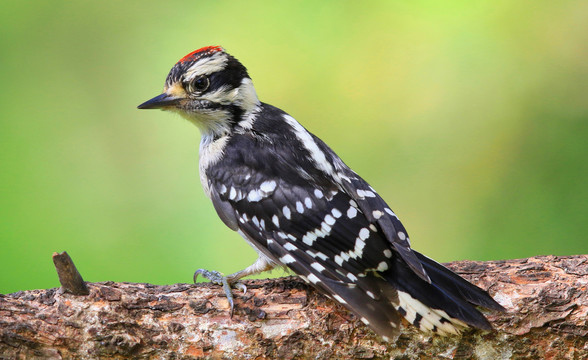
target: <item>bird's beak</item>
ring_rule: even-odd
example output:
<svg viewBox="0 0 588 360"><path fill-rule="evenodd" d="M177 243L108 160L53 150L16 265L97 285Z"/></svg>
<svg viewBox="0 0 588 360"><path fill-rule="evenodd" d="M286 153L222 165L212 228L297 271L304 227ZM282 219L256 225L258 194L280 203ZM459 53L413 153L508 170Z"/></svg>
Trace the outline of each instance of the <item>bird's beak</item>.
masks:
<svg viewBox="0 0 588 360"><path fill-rule="evenodd" d="M178 104L183 98L167 94L168 93L164 93L157 96L139 105L137 109L159 109Z"/></svg>

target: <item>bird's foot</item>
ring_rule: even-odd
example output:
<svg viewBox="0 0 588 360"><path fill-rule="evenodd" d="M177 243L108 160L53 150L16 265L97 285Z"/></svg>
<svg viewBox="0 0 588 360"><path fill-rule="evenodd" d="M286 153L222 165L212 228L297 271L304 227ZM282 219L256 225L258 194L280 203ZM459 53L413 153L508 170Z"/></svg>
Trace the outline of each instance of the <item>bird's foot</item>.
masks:
<svg viewBox="0 0 588 360"><path fill-rule="evenodd" d="M245 285L242 283L234 281L235 282L231 281L230 277L225 276L221 273L216 271L211 271L203 269L198 269L194 274L193 280L196 284L197 277L200 275L208 280L212 283L218 285L222 285L224 291L228 301L230 308L230 315L232 318L233 314L234 306L233 295L231 290L231 286L243 291L243 294L245 294L247 289Z"/></svg>

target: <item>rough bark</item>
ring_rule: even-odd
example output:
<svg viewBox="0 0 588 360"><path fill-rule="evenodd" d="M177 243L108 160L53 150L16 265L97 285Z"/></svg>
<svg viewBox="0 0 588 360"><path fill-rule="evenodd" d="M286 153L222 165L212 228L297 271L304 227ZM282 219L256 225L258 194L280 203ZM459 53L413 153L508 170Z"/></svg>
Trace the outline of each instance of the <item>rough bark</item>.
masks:
<svg viewBox="0 0 588 360"><path fill-rule="evenodd" d="M497 330L488 332L470 330L461 335L446 338L419 333L407 324L398 338L389 343L382 342L365 326L346 311L295 278L247 281L248 290L245 295L235 292L235 313L232 319L228 317L228 305L220 287L207 284L180 284L165 286L114 282L88 283L89 296L78 296L56 289L24 291L0 296L0 358L81 358L252 359L515 359L588 359L588 255L562 257L548 256L517 260L483 262L461 261L446 265L473 283L489 291L509 312L502 314L487 314Z"/></svg>

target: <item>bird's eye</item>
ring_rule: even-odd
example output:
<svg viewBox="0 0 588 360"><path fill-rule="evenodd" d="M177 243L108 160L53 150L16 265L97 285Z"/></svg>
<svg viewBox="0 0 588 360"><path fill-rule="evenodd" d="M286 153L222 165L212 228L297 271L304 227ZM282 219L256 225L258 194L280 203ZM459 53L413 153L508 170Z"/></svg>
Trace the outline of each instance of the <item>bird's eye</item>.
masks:
<svg viewBox="0 0 588 360"><path fill-rule="evenodd" d="M208 88L210 84L209 78L203 75L200 75L191 80L189 84L188 85L188 91L191 92L199 92L199 93L203 92L208 89Z"/></svg>

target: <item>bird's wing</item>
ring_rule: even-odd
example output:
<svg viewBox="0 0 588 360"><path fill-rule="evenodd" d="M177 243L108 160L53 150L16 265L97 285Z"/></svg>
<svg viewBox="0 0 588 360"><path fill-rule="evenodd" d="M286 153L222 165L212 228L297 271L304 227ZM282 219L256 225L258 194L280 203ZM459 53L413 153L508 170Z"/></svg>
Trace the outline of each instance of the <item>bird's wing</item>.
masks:
<svg viewBox="0 0 588 360"><path fill-rule="evenodd" d="M252 144L245 144L255 140L243 134L230 140L221 163L208 167L207 173L212 201L222 220L232 229L241 231L259 248L269 252L269 256L291 269L323 292L345 305L374 327L378 327L385 333L390 333L391 323L398 324L398 315L394 308L399 304L395 289L376 273L388 270L394 260L395 250L383 235L379 226L368 219L357 201L325 174L308 166L304 172L296 162L285 162L277 156L273 146L263 146L257 143L255 154L247 150Z"/></svg>
<svg viewBox="0 0 588 360"><path fill-rule="evenodd" d="M394 249L403 259L412 271L429 284L431 281L424 268L421 262L411 248L408 233L397 216L388 205L366 181L349 168L327 145L314 135L313 138L317 145L333 165L334 169L334 176L335 180L346 193L352 199L357 203L367 221L371 224L376 225L379 229L381 234L387 239Z"/></svg>

